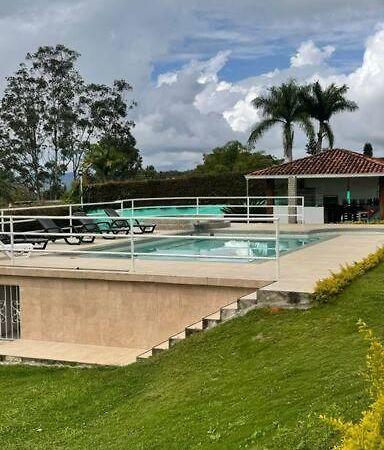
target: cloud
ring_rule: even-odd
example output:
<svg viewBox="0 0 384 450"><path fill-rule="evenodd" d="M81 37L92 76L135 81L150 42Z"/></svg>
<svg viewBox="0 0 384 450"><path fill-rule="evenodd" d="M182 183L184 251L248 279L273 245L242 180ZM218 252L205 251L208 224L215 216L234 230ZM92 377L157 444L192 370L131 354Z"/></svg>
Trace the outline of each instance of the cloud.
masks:
<svg viewBox="0 0 384 450"><path fill-rule="evenodd" d="M290 66L234 82L229 82L221 78L220 73L229 62L230 54L221 52L209 60L193 61L177 71L174 82L170 85L161 85L148 92L149 105L154 105L148 114L145 106L138 120L137 136L147 150L148 160L155 159L160 166L171 166L190 167L198 161L202 152L233 139L247 140L251 127L262 118L251 104L252 99L268 90L272 85L276 85L292 77L303 83L319 80L324 86L333 83L340 85L346 83L350 88L348 96L359 104L359 111L351 113L342 113L332 119L337 146L360 150L365 141L372 141L379 155L380 146L384 146L384 131L381 125L384 105L384 29L379 29L367 40L363 59L358 67L350 73L344 73L324 63L334 50L316 46L314 42L305 42L300 45ZM266 134L257 147L281 156L281 129L277 127ZM295 157L304 155L306 139L301 130L295 132Z"/></svg>
<svg viewBox="0 0 384 450"><path fill-rule="evenodd" d="M177 0L143 0L137 3L121 0L1 0L0 5L0 50L2 57L0 72L0 91L5 85L5 77L13 73L28 51L33 51L40 45L53 45L60 42L82 53L79 64L82 73L89 81L109 83L116 78L126 78L134 87L133 96L140 105L133 114L138 126L134 132L145 161L164 167L189 167L200 160L202 153L231 139L247 140L250 126L260 118L250 104L252 97L291 77L303 80L319 79L325 82L347 82L351 87L350 96L359 102L361 109L357 113L341 115L334 120L337 142L345 146L358 146L362 140L373 139L377 145L384 143L380 122L383 87L380 80L384 78L381 30L376 29L378 18L384 16L383 0L329 0L315 1L301 0L257 2L257 8L254 0L213 0L181 2ZM280 130L275 128L259 144L260 148L281 154ZM295 143L297 156L304 150L305 138L297 131ZM366 44L363 62L360 56Z"/></svg>
<svg viewBox="0 0 384 450"><path fill-rule="evenodd" d="M317 47L312 40L308 40L310 41L303 42L299 47L296 54L290 58L290 62L293 67L299 67L309 65L320 65L324 63L335 51L335 47L329 45L322 48Z"/></svg>

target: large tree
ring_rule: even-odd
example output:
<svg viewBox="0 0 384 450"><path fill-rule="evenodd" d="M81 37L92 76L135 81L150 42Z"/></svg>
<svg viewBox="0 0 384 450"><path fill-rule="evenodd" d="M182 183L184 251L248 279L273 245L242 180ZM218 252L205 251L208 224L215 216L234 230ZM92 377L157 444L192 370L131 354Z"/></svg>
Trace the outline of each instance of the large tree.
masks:
<svg viewBox="0 0 384 450"><path fill-rule="evenodd" d="M334 135L330 123L330 119L334 114L345 111L355 111L358 107L354 101L348 100L345 96L348 90L347 85L337 86L333 83L325 88L322 87L320 83L317 81L301 91L301 99L304 108L310 117L318 121L319 125L317 134L316 151L318 153L322 151L323 138L327 138L329 148L333 148L334 140Z"/></svg>
<svg viewBox="0 0 384 450"><path fill-rule="evenodd" d="M227 173L246 173L258 169L270 166L277 163L279 161L272 156L259 151L255 152L250 151L250 148L237 141L229 141L224 146L215 148L209 153L203 155L203 163L196 167L195 172L199 174L207 174L211 175Z"/></svg>
<svg viewBox="0 0 384 450"><path fill-rule="evenodd" d="M131 129L135 124L127 118L129 110L135 106L135 102L127 103L126 94L133 88L124 80L117 80L110 86L85 82L76 67L79 54L63 45L41 47L34 53L27 55L25 64L21 64L14 76L6 78L8 83L2 100L0 116L2 126L1 141L1 151L12 162L11 168L37 198L41 198L43 190L49 189L51 196L56 198L61 190L61 177L67 170L72 171L75 179L85 154L90 149L91 143L112 136L116 139L120 136L127 142L127 135L132 140Z"/></svg>
<svg viewBox="0 0 384 450"><path fill-rule="evenodd" d="M308 114L304 110L301 100L303 87L299 86L294 80L291 80L278 86L271 87L266 95L256 97L252 102L253 106L261 112L262 120L254 126L249 137L249 144L253 146L268 130L277 125L282 128L283 144L283 148L284 156L287 162L291 162L293 158L294 125L297 125L305 132L310 140L313 136L313 127ZM293 176L288 178L288 197L295 197L297 193L296 180ZM290 221L294 220L290 209Z"/></svg>

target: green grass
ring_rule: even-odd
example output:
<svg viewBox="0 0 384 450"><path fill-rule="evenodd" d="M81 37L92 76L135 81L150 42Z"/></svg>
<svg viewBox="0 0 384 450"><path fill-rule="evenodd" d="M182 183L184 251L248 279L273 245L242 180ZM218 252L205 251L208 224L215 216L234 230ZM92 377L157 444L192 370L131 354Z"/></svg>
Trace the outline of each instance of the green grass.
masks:
<svg viewBox="0 0 384 450"><path fill-rule="evenodd" d="M286 311L274 314L268 311L256 311L186 341L160 357L124 368L87 369L11 366L0 366L0 442L3 449L178 449L329 449L337 437L334 431L317 418L322 413L357 420L369 401L364 380L361 374L365 367L366 344L357 333L356 321L363 318L379 337L384 338L384 265L381 265L350 285L333 303L306 311Z"/></svg>

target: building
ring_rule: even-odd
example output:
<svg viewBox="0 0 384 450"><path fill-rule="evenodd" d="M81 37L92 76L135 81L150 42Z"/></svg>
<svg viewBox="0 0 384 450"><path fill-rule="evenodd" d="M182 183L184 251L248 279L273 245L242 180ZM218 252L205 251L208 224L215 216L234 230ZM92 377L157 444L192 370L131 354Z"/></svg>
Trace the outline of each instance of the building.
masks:
<svg viewBox="0 0 384 450"><path fill-rule="evenodd" d="M377 158L371 158L359 153L343 149L330 149L317 154L278 165L255 171L245 176L247 184L252 180L266 180L266 195L273 196L278 192L283 192L287 196L287 179L294 176L297 181L297 195L304 196L305 216L305 223L318 223L339 222L345 220L355 220L371 218L379 218L384 219L384 161Z"/></svg>

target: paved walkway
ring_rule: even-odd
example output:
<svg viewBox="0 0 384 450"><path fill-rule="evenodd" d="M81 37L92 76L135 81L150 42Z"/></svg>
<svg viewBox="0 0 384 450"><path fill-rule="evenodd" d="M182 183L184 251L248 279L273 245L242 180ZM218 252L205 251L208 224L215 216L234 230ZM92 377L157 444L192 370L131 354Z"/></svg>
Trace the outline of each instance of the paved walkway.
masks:
<svg viewBox="0 0 384 450"><path fill-rule="evenodd" d="M136 361L136 357L147 349L141 348L107 347L101 346L76 344L57 342L20 339L13 341L0 341L0 357L11 357L20 358L25 361L31 360L44 362L44 360L49 360L50 362L88 364L93 365L105 365L122 366L127 365Z"/></svg>
<svg viewBox="0 0 384 450"><path fill-rule="evenodd" d="M126 279L140 279L140 281L181 282L200 283L252 287L257 280L273 282L264 289L306 292L312 292L317 280L329 275L331 271L337 271L341 265L357 261L384 244L384 226L332 225L319 226L297 225L281 225L281 231L291 233L310 233L320 230L333 232L328 239L281 256L280 261L280 279L276 283L276 261L245 263L224 263L209 261L163 261L137 259L133 267L130 258L85 257L74 254L63 255L53 254L34 254L28 258L16 258L14 268L32 268L69 269L61 272L70 275L74 270L83 272L77 274L77 278L91 274L98 278L107 278L118 274L125 275ZM231 232L236 229L247 233L272 231L273 226L266 224L239 224L232 227ZM10 268L10 259L2 255L0 259L0 275L2 266ZM58 249L68 251L68 245L60 243L51 245ZM102 241L96 245L105 245L105 241Z"/></svg>

